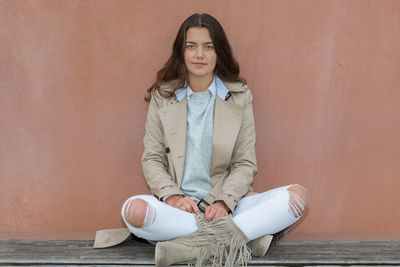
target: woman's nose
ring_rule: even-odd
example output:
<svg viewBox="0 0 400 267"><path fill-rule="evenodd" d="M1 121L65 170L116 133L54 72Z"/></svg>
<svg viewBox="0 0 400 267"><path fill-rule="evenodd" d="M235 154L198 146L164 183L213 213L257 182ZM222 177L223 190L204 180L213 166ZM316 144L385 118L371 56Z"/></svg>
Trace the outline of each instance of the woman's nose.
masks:
<svg viewBox="0 0 400 267"><path fill-rule="evenodd" d="M196 57L202 58L204 56L204 52L202 47L198 47L196 51Z"/></svg>

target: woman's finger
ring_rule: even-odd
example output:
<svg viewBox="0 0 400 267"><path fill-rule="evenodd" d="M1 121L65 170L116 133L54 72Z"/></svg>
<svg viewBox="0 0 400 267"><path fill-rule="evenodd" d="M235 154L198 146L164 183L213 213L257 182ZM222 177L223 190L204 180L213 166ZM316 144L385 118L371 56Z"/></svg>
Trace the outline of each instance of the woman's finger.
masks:
<svg viewBox="0 0 400 267"><path fill-rule="evenodd" d="M215 209L217 210L215 215L213 219L216 219L222 216L223 211L219 208Z"/></svg>
<svg viewBox="0 0 400 267"><path fill-rule="evenodd" d="M199 214L200 212L200 211L196 203L194 202L192 207L193 207L194 212L195 214Z"/></svg>
<svg viewBox="0 0 400 267"><path fill-rule="evenodd" d="M213 219L216 213L216 210L214 205L207 207L209 208L209 212L207 217L206 215L206 219L210 220L214 220Z"/></svg>
<svg viewBox="0 0 400 267"><path fill-rule="evenodd" d="M221 209L216 207L214 217L211 219L214 220L218 218L221 217Z"/></svg>
<svg viewBox="0 0 400 267"><path fill-rule="evenodd" d="M181 202L185 205L186 209L187 212L194 213L198 214L199 212L196 202L189 197L183 197L185 198L181 198Z"/></svg>
<svg viewBox="0 0 400 267"><path fill-rule="evenodd" d="M193 210L191 205L188 201L184 201L186 202L183 202L186 210L188 212L193 212Z"/></svg>
<svg viewBox="0 0 400 267"><path fill-rule="evenodd" d="M180 198L178 202L177 203L176 208L177 208L184 211L188 212L192 212L192 208L189 201L188 201L187 197L183 198Z"/></svg>
<svg viewBox="0 0 400 267"><path fill-rule="evenodd" d="M213 205L213 207L215 210L216 211L214 215L210 220L212 220L216 219L220 217L223 217L228 215L227 211L221 206L219 205Z"/></svg>
<svg viewBox="0 0 400 267"><path fill-rule="evenodd" d="M192 212L196 213L197 214L200 212L198 207L195 201L190 198L189 199L189 204L190 202Z"/></svg>
<svg viewBox="0 0 400 267"><path fill-rule="evenodd" d="M217 210L217 211L213 219L213 220L218 218L221 217L222 213L221 210Z"/></svg>
<svg viewBox="0 0 400 267"><path fill-rule="evenodd" d="M210 212L210 208L211 209L209 205L208 207L206 207L204 214L204 218L208 220Z"/></svg>
<svg viewBox="0 0 400 267"><path fill-rule="evenodd" d="M183 210L185 209L185 206L183 202L182 201L178 201L177 204L176 208Z"/></svg>

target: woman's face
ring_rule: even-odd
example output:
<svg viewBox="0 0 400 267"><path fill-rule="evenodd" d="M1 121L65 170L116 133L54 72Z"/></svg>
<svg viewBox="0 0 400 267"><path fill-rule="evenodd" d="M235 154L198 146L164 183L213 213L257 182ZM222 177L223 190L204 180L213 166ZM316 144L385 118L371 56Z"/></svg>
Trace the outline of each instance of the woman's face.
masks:
<svg viewBox="0 0 400 267"><path fill-rule="evenodd" d="M184 56L185 65L188 71L189 75L189 80L192 78L212 78L214 69L216 65L217 56L215 52L213 43L209 33L208 29L203 27L192 27L187 30L185 47Z"/></svg>

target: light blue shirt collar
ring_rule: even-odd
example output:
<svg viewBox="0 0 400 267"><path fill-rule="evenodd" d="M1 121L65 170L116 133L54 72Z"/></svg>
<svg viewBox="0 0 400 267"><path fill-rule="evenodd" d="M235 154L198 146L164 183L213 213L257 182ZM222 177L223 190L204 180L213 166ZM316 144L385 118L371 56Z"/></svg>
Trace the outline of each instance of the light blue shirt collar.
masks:
<svg viewBox="0 0 400 267"><path fill-rule="evenodd" d="M229 92L229 91L225 86L221 80L217 75L214 75L213 81L209 87L208 90L210 90L213 95L216 93L222 100L225 100ZM175 91L175 93L176 97L179 102L187 96L189 97L193 92L189 86L185 87L187 88L182 88Z"/></svg>
<svg viewBox="0 0 400 267"><path fill-rule="evenodd" d="M215 75L211 84L208 88L207 90L209 90L213 96L216 94ZM186 94L189 99L190 97L193 93L194 93L188 84L186 91Z"/></svg>

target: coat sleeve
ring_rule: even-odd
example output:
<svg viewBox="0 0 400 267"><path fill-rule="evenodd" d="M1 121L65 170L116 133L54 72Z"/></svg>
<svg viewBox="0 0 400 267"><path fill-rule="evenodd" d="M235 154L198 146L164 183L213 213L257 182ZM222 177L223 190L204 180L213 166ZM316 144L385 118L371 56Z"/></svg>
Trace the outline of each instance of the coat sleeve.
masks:
<svg viewBox="0 0 400 267"><path fill-rule="evenodd" d="M168 171L168 158L165 150L164 133L163 127L158 112L159 106L157 102L157 97L153 92L148 110L147 119L145 127L144 146L144 152L142 158L142 168L145 179L150 189L151 193L160 199L165 196L176 194L183 194L178 185L173 180Z"/></svg>
<svg viewBox="0 0 400 267"><path fill-rule="evenodd" d="M230 164L230 170L215 201L223 200L230 210L233 212L239 200L248 193L254 177L257 171L257 167L255 149L255 144L256 138L255 127L252 104L252 96L250 90L245 91L247 95L244 104L244 109L239 132L234 146Z"/></svg>

